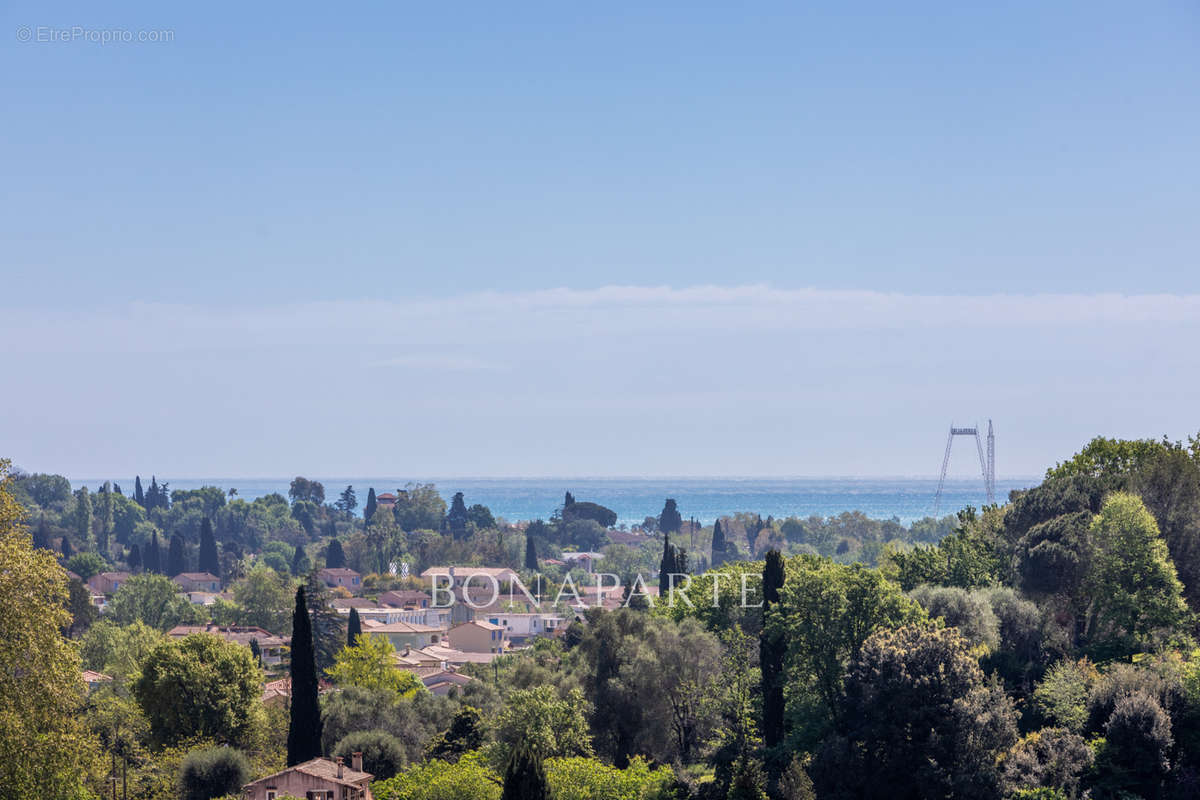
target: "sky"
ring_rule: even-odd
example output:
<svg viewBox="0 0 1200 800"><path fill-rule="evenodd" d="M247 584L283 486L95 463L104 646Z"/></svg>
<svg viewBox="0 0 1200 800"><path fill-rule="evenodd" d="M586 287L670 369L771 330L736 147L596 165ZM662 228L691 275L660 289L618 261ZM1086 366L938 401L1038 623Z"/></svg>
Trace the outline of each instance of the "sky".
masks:
<svg viewBox="0 0 1200 800"><path fill-rule="evenodd" d="M1200 7L1193 2L863 3L674 4L318 4L6 3L0 14L0 453L24 468L90 477L152 472L176 477L383 474L458 476L618 475L935 475L949 424L995 421L1000 475L1037 475L1096 435L1183 438L1200 430L1200 224ZM971 454L961 441L953 470L972 477Z"/></svg>

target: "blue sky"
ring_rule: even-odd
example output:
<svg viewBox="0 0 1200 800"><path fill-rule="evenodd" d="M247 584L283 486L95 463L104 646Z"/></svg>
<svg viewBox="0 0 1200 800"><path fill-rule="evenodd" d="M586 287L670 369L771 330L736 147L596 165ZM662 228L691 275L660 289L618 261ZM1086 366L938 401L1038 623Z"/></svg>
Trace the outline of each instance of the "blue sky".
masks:
<svg viewBox="0 0 1200 800"><path fill-rule="evenodd" d="M0 12L0 240L2 246L0 448L24 466L90 476L144 472L187 475L367 474L906 474L935 472L948 422L997 418L1001 472L1035 474L1096 433L1185 436L1198 429L1197 296L1200 291L1200 6L1182 1L892 5L887 3L574 5L560 3L315 5L7 4ZM42 41L75 25L85 30L171 31L171 42Z"/></svg>

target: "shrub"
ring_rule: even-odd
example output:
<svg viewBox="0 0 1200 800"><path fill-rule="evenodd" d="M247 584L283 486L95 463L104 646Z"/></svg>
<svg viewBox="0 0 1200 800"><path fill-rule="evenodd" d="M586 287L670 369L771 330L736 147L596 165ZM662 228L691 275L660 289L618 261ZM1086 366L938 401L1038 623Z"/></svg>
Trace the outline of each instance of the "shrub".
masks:
<svg viewBox="0 0 1200 800"><path fill-rule="evenodd" d="M240 792L241 788L249 779L249 763L241 751L226 746L190 752L185 758L180 770L180 787L182 800L206 800Z"/></svg>

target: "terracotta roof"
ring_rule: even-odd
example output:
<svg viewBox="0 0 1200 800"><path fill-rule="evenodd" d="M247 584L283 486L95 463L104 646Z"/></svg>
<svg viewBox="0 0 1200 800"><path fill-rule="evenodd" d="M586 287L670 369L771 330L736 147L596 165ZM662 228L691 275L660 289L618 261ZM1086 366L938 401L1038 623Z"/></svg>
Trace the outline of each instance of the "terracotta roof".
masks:
<svg viewBox="0 0 1200 800"><path fill-rule="evenodd" d="M488 630L506 630L503 626L480 620L474 620L457 625L450 629L451 634L455 630L469 626L476 626Z"/></svg>
<svg viewBox="0 0 1200 800"><path fill-rule="evenodd" d="M515 571L509 568L501 567L494 568L490 567L446 566L435 566L427 569L421 573L421 577L426 578L437 576L449 575L452 568L456 577L466 577L472 575L490 575L498 578L502 576L516 575Z"/></svg>
<svg viewBox="0 0 1200 800"><path fill-rule="evenodd" d="M335 761L319 757L264 777L245 785L244 789L271 780L292 772L298 772L302 774L327 780L338 784L359 787L370 781L374 777L371 773L355 771L348 765L343 765L343 778L337 778L338 766Z"/></svg>
<svg viewBox="0 0 1200 800"><path fill-rule="evenodd" d="M109 682L114 679L110 676L93 670L84 670L82 673L82 677L85 682L90 683Z"/></svg>
<svg viewBox="0 0 1200 800"><path fill-rule="evenodd" d="M201 581L208 582L219 581L219 577L207 572L185 572L174 576L173 581L181 578L196 581Z"/></svg>
<svg viewBox="0 0 1200 800"><path fill-rule="evenodd" d="M357 577L361 574L348 568L329 568L327 567L320 570L318 575L321 576Z"/></svg>
<svg viewBox="0 0 1200 800"><path fill-rule="evenodd" d="M371 633L441 633L445 631L445 628L441 628L418 624L400 621L396 622L370 626Z"/></svg>
<svg viewBox="0 0 1200 800"><path fill-rule="evenodd" d="M227 641L247 646L251 640L256 640L261 647L269 647L282 646L288 642L284 639L258 627L226 626L217 626L211 625L179 625L168 631L167 635L172 638L180 638L194 634L207 634L217 636Z"/></svg>

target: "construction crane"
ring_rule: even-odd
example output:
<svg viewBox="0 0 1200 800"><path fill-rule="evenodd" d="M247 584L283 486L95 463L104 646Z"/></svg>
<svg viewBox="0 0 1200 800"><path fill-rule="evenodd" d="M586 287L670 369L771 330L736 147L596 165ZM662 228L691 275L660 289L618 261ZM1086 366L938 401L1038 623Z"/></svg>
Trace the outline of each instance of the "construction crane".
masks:
<svg viewBox="0 0 1200 800"><path fill-rule="evenodd" d="M976 446L988 504L995 505L995 440L993 422L989 419L987 431L986 454L978 425L970 427L957 427L952 424L948 436L938 485L934 503L934 518L939 517L943 491L955 436L969 436L974 438Z"/></svg>

